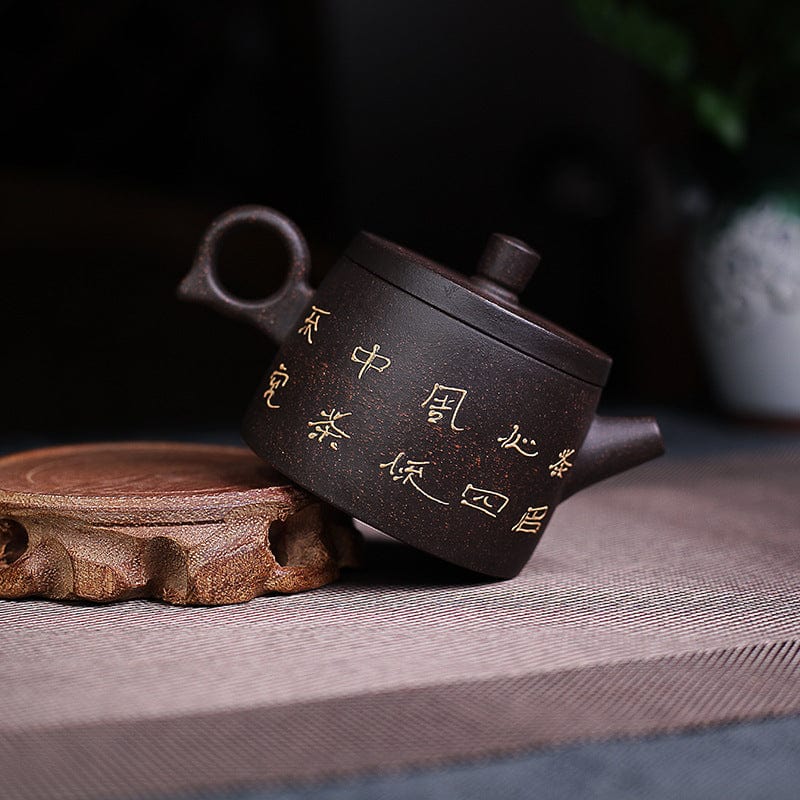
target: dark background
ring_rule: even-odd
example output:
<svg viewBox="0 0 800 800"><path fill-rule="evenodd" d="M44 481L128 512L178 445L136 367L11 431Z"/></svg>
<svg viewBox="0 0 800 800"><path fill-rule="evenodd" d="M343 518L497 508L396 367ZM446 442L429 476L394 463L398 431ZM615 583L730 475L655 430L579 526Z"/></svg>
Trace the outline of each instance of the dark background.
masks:
<svg viewBox="0 0 800 800"><path fill-rule="evenodd" d="M270 204L292 217L309 238L317 282L359 229L370 230L469 273L492 230L520 236L541 251L544 260L524 299L529 306L588 339L616 358L606 396L611 403L697 406L706 403L682 288L689 229L679 212L681 192L692 183L682 121L632 66L588 39L558 1L319 0L198 2L73 2L11 2L0 5L0 244L3 422L8 432L59 436L70 430L99 431L235 425L273 351L256 332L204 309L180 304L173 293L206 226L221 210L244 203ZM242 232L225 240L223 276L228 286L253 298L281 281L284 254L267 233Z"/></svg>

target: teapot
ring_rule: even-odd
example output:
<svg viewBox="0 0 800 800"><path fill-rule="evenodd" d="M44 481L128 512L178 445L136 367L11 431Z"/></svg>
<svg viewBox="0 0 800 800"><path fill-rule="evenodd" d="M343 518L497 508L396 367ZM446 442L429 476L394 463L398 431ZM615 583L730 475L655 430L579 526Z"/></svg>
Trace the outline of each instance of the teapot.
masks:
<svg viewBox="0 0 800 800"><path fill-rule="evenodd" d="M416 548L473 571L500 578L514 578L530 558L559 503L582 488L660 455L664 449L657 422L651 417L599 417L595 412L612 359L572 334L522 307L517 300L540 261L536 252L517 238L493 234L471 279L371 233L358 234L315 292L307 282L311 257L304 236L290 220L271 208L245 205L216 218L203 237L192 268L179 287L179 295L253 324L279 346L245 415L241 434L253 451L300 486L357 519ZM218 280L217 256L221 240L234 226L265 225L279 234L288 250L290 265L280 290L264 300L248 301L231 295Z"/></svg>

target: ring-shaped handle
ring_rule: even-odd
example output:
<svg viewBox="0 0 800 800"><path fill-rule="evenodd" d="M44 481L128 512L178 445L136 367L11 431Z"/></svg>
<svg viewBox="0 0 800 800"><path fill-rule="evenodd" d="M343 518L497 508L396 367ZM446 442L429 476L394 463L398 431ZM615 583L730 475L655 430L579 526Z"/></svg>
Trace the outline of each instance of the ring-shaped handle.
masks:
<svg viewBox="0 0 800 800"><path fill-rule="evenodd" d="M278 344L283 340L306 308L314 292L307 279L310 267L310 256L307 243L297 226L279 211L263 206L242 206L227 211L212 222L201 241L191 269L178 287L178 296L182 299L198 302L213 308L228 316L248 321ZM270 228L279 234L287 247L290 261L285 280L279 290L263 300L245 300L229 293L219 280L217 262L221 240L235 226L254 224Z"/></svg>

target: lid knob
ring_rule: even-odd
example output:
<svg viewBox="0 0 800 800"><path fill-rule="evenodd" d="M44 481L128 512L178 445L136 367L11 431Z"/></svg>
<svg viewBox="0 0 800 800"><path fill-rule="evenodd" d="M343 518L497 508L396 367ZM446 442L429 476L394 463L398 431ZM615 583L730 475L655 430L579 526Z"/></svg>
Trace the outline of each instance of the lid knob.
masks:
<svg viewBox="0 0 800 800"><path fill-rule="evenodd" d="M475 278L485 289L494 288L505 290L501 294L510 293L516 297L523 291L541 259L538 253L520 240L513 237L495 233L490 238L478 264Z"/></svg>

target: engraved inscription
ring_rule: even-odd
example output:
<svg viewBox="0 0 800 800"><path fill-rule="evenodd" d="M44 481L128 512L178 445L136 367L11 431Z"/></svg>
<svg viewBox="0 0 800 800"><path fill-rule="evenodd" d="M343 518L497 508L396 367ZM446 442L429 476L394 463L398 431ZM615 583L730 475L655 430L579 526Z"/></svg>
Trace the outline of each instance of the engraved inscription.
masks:
<svg viewBox="0 0 800 800"><path fill-rule="evenodd" d="M313 334L317 332L319 323L322 315L331 315L331 312L318 307L312 304L311 310L308 315L304 320L304 324L296 331L301 335L305 336L309 345L313 344Z"/></svg>
<svg viewBox="0 0 800 800"><path fill-rule="evenodd" d="M360 346L356 347L351 355L351 361L358 363L363 365L358 374L359 381L367 371L371 369L381 373L385 371L391 364L391 359L378 353L380 346L376 343L370 351Z"/></svg>
<svg viewBox="0 0 800 800"><path fill-rule="evenodd" d="M568 459L575 454L575 449L565 449L560 452L558 460L553 464L549 464L550 473L551 477L562 478L565 472L567 472L573 465Z"/></svg>
<svg viewBox="0 0 800 800"><path fill-rule="evenodd" d="M510 499L501 493L473 486L470 482L462 493L461 505L476 509L494 518L504 509Z"/></svg>
<svg viewBox="0 0 800 800"><path fill-rule="evenodd" d="M513 424L512 430L507 437L498 437L496 442L500 443L502 449L514 449L525 457L534 457L538 455L538 451L531 452L523 447L535 447L536 443L534 439L520 436L519 425Z"/></svg>
<svg viewBox="0 0 800 800"><path fill-rule="evenodd" d="M268 408L275 409L280 408L280 405L273 402L275 394L278 390L287 384L289 380L289 376L285 364L281 363L279 369L275 370L270 374L269 381L269 387L263 396L266 400L266 404Z"/></svg>
<svg viewBox="0 0 800 800"><path fill-rule="evenodd" d="M430 464L430 461L418 461L409 459L405 451L401 451L390 461L379 465L381 470L388 468L393 481L401 481L403 485L409 484L417 491L432 501L444 505L449 505L449 502L437 498L424 491L417 482L417 479L422 479L424 467Z"/></svg>
<svg viewBox="0 0 800 800"><path fill-rule="evenodd" d="M340 413L335 408L330 411L320 411L320 419L307 422L307 425L315 429L308 434L308 439L316 439L321 443L330 438L329 446L334 450L338 450L338 440L352 438L348 434L337 425L340 420L351 415L352 412Z"/></svg>
<svg viewBox="0 0 800 800"><path fill-rule="evenodd" d="M529 507L522 516L519 521L512 529L513 532L529 533L533 534L538 533L547 514L549 506L541 507Z"/></svg>
<svg viewBox="0 0 800 800"><path fill-rule="evenodd" d="M451 430L460 431L465 429L456 426L456 417L467 394L467 390L459 388L446 386L436 383L433 389L421 406L428 410L427 422L431 424L438 424L448 416Z"/></svg>

